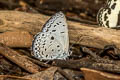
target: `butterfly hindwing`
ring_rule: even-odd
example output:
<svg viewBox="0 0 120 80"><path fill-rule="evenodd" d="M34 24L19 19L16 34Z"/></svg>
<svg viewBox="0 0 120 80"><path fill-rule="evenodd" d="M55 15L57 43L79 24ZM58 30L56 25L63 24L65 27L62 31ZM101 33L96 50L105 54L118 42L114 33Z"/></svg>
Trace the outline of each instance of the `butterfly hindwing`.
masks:
<svg viewBox="0 0 120 80"><path fill-rule="evenodd" d="M120 0L107 0L107 2L105 6L100 9L97 15L97 20L100 26L103 26L109 28L116 28L120 27L119 22L120 22L119 19L120 15L119 17L120 13Z"/></svg>
<svg viewBox="0 0 120 80"><path fill-rule="evenodd" d="M68 47L69 49L69 42L68 29L65 17L63 13L61 12L59 12L57 13L50 18L43 27L42 32L39 33L35 36L32 47L33 53L35 57L41 60L46 60L61 59L65 59L68 55L69 57Z"/></svg>

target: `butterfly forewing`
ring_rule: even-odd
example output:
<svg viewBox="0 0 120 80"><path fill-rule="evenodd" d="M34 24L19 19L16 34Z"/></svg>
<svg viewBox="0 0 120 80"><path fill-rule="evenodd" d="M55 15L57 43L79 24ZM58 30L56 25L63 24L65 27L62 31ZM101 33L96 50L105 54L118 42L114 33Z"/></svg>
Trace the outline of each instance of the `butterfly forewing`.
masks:
<svg viewBox="0 0 120 80"><path fill-rule="evenodd" d="M43 27L42 32L39 33L35 36L32 47L33 53L35 57L41 60L46 60L61 59L65 59L68 55L69 57L68 47L69 49L69 42L68 29L65 17L63 13L61 12L59 12L57 13L50 18Z"/></svg>

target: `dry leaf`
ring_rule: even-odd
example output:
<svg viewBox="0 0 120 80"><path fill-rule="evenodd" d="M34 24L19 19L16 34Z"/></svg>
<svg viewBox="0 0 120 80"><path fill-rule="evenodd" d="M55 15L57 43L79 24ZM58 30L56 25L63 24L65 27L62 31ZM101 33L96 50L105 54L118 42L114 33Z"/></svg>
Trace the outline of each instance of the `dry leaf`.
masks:
<svg viewBox="0 0 120 80"><path fill-rule="evenodd" d="M86 80L120 80L120 75L111 74L106 72L99 71L91 69L85 68L81 68L82 71L84 75L85 79Z"/></svg>
<svg viewBox="0 0 120 80"><path fill-rule="evenodd" d="M47 69L48 70L42 71L32 75L24 76L24 78L29 78L33 80L53 80L54 75L55 71L56 73L57 67L51 67Z"/></svg>

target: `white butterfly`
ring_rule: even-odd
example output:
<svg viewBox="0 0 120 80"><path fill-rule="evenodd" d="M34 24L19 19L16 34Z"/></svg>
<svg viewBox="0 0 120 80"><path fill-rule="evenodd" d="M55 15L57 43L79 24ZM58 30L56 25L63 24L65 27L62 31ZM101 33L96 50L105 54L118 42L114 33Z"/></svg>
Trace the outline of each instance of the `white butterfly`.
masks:
<svg viewBox="0 0 120 80"><path fill-rule="evenodd" d="M105 6L100 9L97 15L97 20L100 26L103 26L109 28L119 28L120 26L120 0L108 0Z"/></svg>
<svg viewBox="0 0 120 80"><path fill-rule="evenodd" d="M39 32L34 38L32 45L32 49L34 57L35 57L40 60L46 60L61 59L65 59L70 55L69 52L69 43L68 28L66 21L66 19L63 13L61 12L59 12L57 13L50 18L45 24L43 27L42 32Z"/></svg>

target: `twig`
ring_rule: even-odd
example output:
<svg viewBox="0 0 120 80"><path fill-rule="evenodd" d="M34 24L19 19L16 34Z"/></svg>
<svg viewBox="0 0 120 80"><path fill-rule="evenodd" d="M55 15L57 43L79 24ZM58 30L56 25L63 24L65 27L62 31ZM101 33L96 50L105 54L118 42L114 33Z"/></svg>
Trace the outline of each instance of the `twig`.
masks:
<svg viewBox="0 0 120 80"><path fill-rule="evenodd" d="M2 44L0 44L0 54L4 56L9 59L9 60L13 62L25 70L31 73L34 73L39 72L40 68L39 66L33 63L29 60L22 56L17 52L13 50Z"/></svg>
<svg viewBox="0 0 120 80"><path fill-rule="evenodd" d="M97 54L91 51L91 50L86 47L81 47L83 52L84 52L88 54L94 58L96 59L100 59L101 58L97 55L95 55Z"/></svg>
<svg viewBox="0 0 120 80"><path fill-rule="evenodd" d="M102 60L102 62L98 60L98 62L96 62L97 58L96 60L92 59L82 59L78 60L71 60L67 61L63 60L54 60L54 61L53 65L58 66L63 68L78 69L82 68L82 67L94 69L105 71L117 73L120 73L120 63L119 65L120 61L117 65L116 63L118 62L113 61L115 62L111 62L111 60L109 64L108 62ZM102 63L103 62L105 63Z"/></svg>
<svg viewBox="0 0 120 80"><path fill-rule="evenodd" d="M50 65L39 61L26 56L26 58L27 58L36 64L37 64L44 67L50 67Z"/></svg>
<svg viewBox="0 0 120 80"><path fill-rule="evenodd" d="M66 80L75 80L64 71L60 68L57 69L60 74L61 74L66 78L68 79Z"/></svg>

